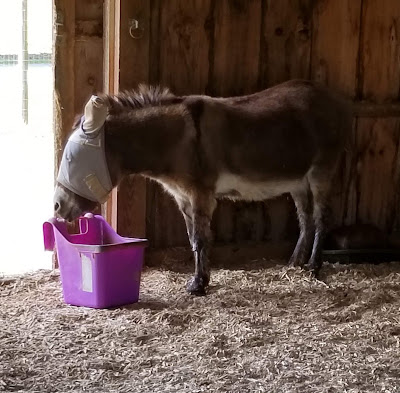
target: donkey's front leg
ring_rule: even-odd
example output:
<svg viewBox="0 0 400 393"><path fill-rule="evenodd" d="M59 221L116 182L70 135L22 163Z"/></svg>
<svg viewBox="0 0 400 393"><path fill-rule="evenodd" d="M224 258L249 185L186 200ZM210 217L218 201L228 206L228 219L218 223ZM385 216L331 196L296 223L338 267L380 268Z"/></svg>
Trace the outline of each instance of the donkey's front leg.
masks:
<svg viewBox="0 0 400 393"><path fill-rule="evenodd" d="M184 218L186 226L188 238L191 246L193 249L193 213L191 203L189 199L183 197L177 196L175 196L176 201L181 212Z"/></svg>
<svg viewBox="0 0 400 393"><path fill-rule="evenodd" d="M216 201L212 192L203 192L201 193L197 193L191 202L192 206L193 230L191 242L195 260L195 275L189 281L187 285L188 292L194 295L205 295L205 290L209 283L210 277L209 258L209 254L212 243L212 234L210 226L213 213L216 207Z"/></svg>

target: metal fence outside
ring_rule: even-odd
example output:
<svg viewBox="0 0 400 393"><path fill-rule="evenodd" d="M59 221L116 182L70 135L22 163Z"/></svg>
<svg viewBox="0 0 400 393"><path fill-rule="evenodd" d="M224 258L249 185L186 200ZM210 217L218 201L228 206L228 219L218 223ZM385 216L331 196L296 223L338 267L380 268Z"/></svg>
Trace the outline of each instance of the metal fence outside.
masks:
<svg viewBox="0 0 400 393"><path fill-rule="evenodd" d="M52 54L50 53L41 53L35 54L30 53L32 54L28 54L28 64L51 64L52 62ZM4 55L0 54L0 66L14 65L18 65L19 61L19 56L16 54L8 54Z"/></svg>
<svg viewBox="0 0 400 393"><path fill-rule="evenodd" d="M25 124L32 124L31 120L38 120L46 112L46 119L49 118L51 104L48 99L52 81L52 48L51 38L52 34L51 3L47 0L19 0L11 2L0 0L0 84L2 92L0 96L0 106L4 112L8 114L13 123L18 122L22 119ZM16 127L14 123L0 127L0 133L8 132ZM40 103L45 104L40 107Z"/></svg>

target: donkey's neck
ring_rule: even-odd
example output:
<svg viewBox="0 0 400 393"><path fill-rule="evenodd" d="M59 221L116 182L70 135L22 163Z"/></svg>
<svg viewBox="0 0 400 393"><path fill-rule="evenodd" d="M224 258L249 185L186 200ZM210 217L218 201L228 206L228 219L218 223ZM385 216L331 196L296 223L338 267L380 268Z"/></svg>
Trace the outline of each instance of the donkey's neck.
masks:
<svg viewBox="0 0 400 393"><path fill-rule="evenodd" d="M112 178L113 166L119 167L121 175L136 174L141 174L153 177L163 176L178 171L183 160L182 151L186 153L195 137L195 133L190 116L183 105L178 104L169 106L151 107L129 111L110 118L106 123L106 132L105 145Z"/></svg>

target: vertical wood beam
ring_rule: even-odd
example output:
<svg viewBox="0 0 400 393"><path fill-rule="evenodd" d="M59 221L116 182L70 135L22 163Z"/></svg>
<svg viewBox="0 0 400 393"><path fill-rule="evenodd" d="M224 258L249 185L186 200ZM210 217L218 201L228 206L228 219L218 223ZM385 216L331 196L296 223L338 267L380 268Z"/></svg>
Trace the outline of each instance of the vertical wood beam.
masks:
<svg viewBox="0 0 400 393"><path fill-rule="evenodd" d="M54 122L53 126L54 132L54 178L56 179L66 139L73 125L75 101L74 81L75 71L74 67L75 55L75 1L69 0L54 0L53 5L53 18L55 25L53 36L53 40L54 90L53 94L54 104ZM58 267L57 253L53 253L53 269Z"/></svg>
<svg viewBox="0 0 400 393"><path fill-rule="evenodd" d="M108 94L117 94L119 87L119 66L120 46L119 42L120 30L120 0L106 0L104 4L104 66L104 92ZM117 203L118 193L117 189L113 189L109 199L103 207L103 214L112 227L116 230L118 229L118 222Z"/></svg>
<svg viewBox="0 0 400 393"><path fill-rule="evenodd" d="M75 93L74 89L75 73L74 65L75 59L75 1L71 0L54 0L55 26L53 42L54 42L54 111L55 153L55 177L56 177L61 159L64 145L68 134L72 127L75 113Z"/></svg>

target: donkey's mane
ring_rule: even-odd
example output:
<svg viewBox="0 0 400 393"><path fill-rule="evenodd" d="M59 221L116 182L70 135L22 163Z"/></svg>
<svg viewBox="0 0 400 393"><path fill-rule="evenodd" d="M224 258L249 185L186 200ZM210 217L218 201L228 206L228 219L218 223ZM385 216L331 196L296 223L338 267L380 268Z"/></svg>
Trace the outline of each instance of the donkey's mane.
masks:
<svg viewBox="0 0 400 393"><path fill-rule="evenodd" d="M136 90L130 90L121 92L115 95L101 95L101 97L109 108L109 115L117 115L121 113L129 111L133 109L138 109L153 106L158 106L172 103L176 97L168 88L163 88L159 86L155 86L139 85Z"/></svg>

